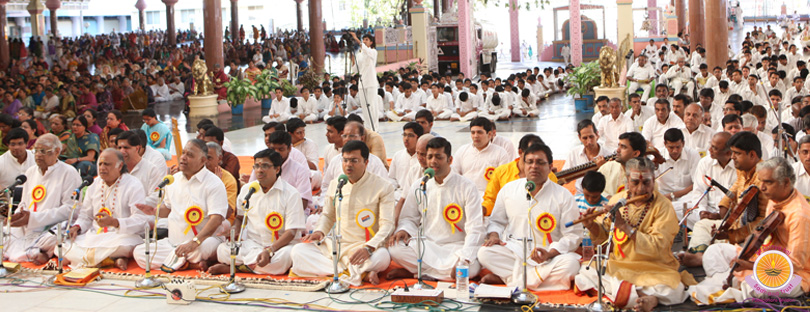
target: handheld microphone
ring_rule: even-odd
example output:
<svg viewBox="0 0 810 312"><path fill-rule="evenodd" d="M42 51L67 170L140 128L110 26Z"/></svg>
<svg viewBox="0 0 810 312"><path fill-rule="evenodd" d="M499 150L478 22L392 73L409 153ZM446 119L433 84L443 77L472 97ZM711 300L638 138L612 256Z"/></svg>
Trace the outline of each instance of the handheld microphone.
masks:
<svg viewBox="0 0 810 312"><path fill-rule="evenodd" d="M528 179L525 185L525 188L527 192L526 197L527 200L531 200L531 192L535 191L536 185L533 181L528 181Z"/></svg>
<svg viewBox="0 0 810 312"><path fill-rule="evenodd" d="M435 176L435 170L431 168L428 168L424 170L424 174L421 180L421 184L420 185L424 188L426 184L427 181L431 179Z"/></svg>
<svg viewBox="0 0 810 312"><path fill-rule="evenodd" d="M707 175L703 176L708 180L710 181L710 185L716 187L728 197L733 198L735 197L733 193L732 193L726 188L718 182Z"/></svg>
<svg viewBox="0 0 810 312"><path fill-rule="evenodd" d="M246 201L248 201L253 194L259 190L260 184L257 182L259 181L254 181L249 185L249 189L244 199Z"/></svg>
<svg viewBox="0 0 810 312"><path fill-rule="evenodd" d="M174 178L173 175L166 175L160 183L155 187L155 191L156 191L167 186L172 184L174 182Z"/></svg>
<svg viewBox="0 0 810 312"><path fill-rule="evenodd" d="M12 191L18 186L23 184L27 181L27 177L24 175L20 175L16 177L14 183L7 187L4 191Z"/></svg>

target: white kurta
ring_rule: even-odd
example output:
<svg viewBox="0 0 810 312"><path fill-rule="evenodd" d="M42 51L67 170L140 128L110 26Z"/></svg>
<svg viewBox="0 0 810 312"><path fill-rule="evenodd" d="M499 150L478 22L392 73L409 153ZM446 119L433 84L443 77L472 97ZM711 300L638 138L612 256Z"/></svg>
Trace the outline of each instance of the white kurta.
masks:
<svg viewBox="0 0 810 312"><path fill-rule="evenodd" d="M393 194L393 186L386 179L367 170L361 179L354 183L348 183L342 188L343 200L335 196L338 182L336 179L330 183L322 216L317 223L316 230L326 234L330 232L334 226L339 227L340 239L338 273L348 269L348 275L342 274L341 279L357 287L361 284L362 274L368 272L380 272L386 269L390 262L390 256L384 244L394 228L393 208L395 201ZM296 245L291 252L293 264L290 272L300 276L324 276L333 275L332 240L327 238L322 242L315 242ZM351 256L366 245L375 249L369 259L359 266L348 263ZM371 222L370 226L366 228L361 226L362 222ZM372 215L371 221L367 219Z"/></svg>
<svg viewBox="0 0 810 312"><path fill-rule="evenodd" d="M394 181L395 191L396 192L395 197L398 200L401 196L403 190L408 188L423 174L418 170L421 168L416 152L412 155L408 154L407 149L403 149L394 154L389 168L388 177Z"/></svg>
<svg viewBox="0 0 810 312"><path fill-rule="evenodd" d="M507 157L510 161L518 158L517 150L511 140L501 136L496 135L491 142L492 143L503 148L506 153Z"/></svg>
<svg viewBox="0 0 810 312"><path fill-rule="evenodd" d="M714 130L701 123L696 130L691 133L685 127L681 129L684 136L685 147L691 148L698 152L701 158L708 155L708 151L711 144L711 139L715 132Z"/></svg>
<svg viewBox="0 0 810 312"><path fill-rule="evenodd" d="M138 179L129 174L125 173L110 187L100 178L96 178L92 185L87 189L75 224L81 228L81 233L72 244L67 243L65 258L70 261L72 267L94 267L109 257L116 258L124 257L129 258L134 247L143 242L144 226L149 223L150 216L145 214L134 205L144 203L144 188ZM118 221L119 225L117 228L111 227L101 228L96 221L96 216L102 208L107 208Z"/></svg>
<svg viewBox="0 0 810 312"><path fill-rule="evenodd" d="M26 170L31 167L36 165L33 150L26 150L27 157L21 164L16 158L12 156L11 152L7 152L0 156L0 168L4 169L0 173L0 187L4 188L14 183L16 177L22 174L25 174Z"/></svg>
<svg viewBox="0 0 810 312"><path fill-rule="evenodd" d="M360 75L358 96L362 112L362 118L367 129L379 129L378 125L379 119L377 115L381 101L377 95L377 90L379 87L376 70L377 62L377 51L360 43L360 49L355 53L358 72Z"/></svg>
<svg viewBox="0 0 810 312"><path fill-rule="evenodd" d="M264 192L261 187L251 196L247 213L247 221L242 239L242 245L235 259L236 265L245 265L251 268L255 273L266 274L284 274L292 264L290 253L293 246L299 242L297 231L303 230L305 220L302 205L301 197L296 188L279 178L268 191ZM268 264L261 267L257 265L259 255L287 231L293 231L294 238L289 244L275 251ZM230 264L230 243L221 243L216 250L219 263ZM244 201L250 187L248 183L241 188L237 200L237 215L245 217ZM275 214L281 218L279 227L271 229L266 221Z"/></svg>
<svg viewBox="0 0 810 312"><path fill-rule="evenodd" d="M306 138L298 144L293 144L293 147L302 153L306 157L307 162L311 162L317 166L319 162L319 158L317 149L318 149L317 145L310 139ZM307 168L309 168L308 165L307 163Z"/></svg>
<svg viewBox="0 0 810 312"><path fill-rule="evenodd" d="M690 148L684 147L678 160L672 160L672 157L667 156L664 163L658 166L656 173L656 177L672 166L673 169L656 180L656 182L659 192L666 194L681 190L688 187L693 184L692 176L693 170L701 159L697 151ZM678 220L682 219L685 205L686 203L686 209L692 208L694 199L690 196L691 192L680 197L676 197L672 204L675 210ZM688 228L692 228L693 224L699 220L699 214L694 212L689 215L687 223Z"/></svg>
<svg viewBox="0 0 810 312"><path fill-rule="evenodd" d="M505 246L497 245L479 249L478 255L481 265L500 277L512 288L522 285L523 237L533 238L528 249L541 248L546 250L555 249L561 254L546 262L539 264L528 258L528 267L527 282L531 290L562 290L569 289L573 278L579 269L579 256L574 252L578 248L584 231L580 224L565 228L565 224L578 218L579 213L572 195L567 189L549 181L545 182L533 199L527 200L526 179L522 178L508 183L499 191L486 233L498 233ZM553 227L542 232L538 225L543 220L553 220Z"/></svg>
<svg viewBox="0 0 810 312"><path fill-rule="evenodd" d="M471 142L460 147L453 156L452 171L472 181L478 191L478 197L482 196L486 188L489 179L486 174L488 170L493 170L499 166L511 161L507 155L506 151L501 147L491 143L487 144L482 150L478 150Z"/></svg>
<svg viewBox="0 0 810 312"><path fill-rule="evenodd" d="M50 226L67 220L74 202L71 198L73 191L81 185L82 180L75 168L58 160L45 171L44 175L38 166L29 167L26 171L27 181L23 186L22 198L18 207L30 212L27 226L12 228L9 242L4 251L7 259L14 262L24 262L31 261L33 257L42 252L52 255L56 241L54 236L47 231ZM32 200L32 191L40 186L44 188L44 197L38 202L34 204Z"/></svg>
<svg viewBox="0 0 810 312"><path fill-rule="evenodd" d="M213 215L219 215L226 218L228 206L225 187L222 180L204 167L188 180L182 172L175 173L175 182L166 187L163 205L170 210L167 220L169 234L167 238L158 241L150 246L150 252L155 257L151 264L152 269L160 268L164 260L174 253L174 249L178 246L191 241L207 224ZM211 258L215 254L217 246L222 242L223 238L213 235L204 241L197 249L186 256L187 261L194 263ZM184 216L187 210L193 206L199 207L202 212L203 219L198 225L192 226L187 222ZM147 262L144 253L146 246L142 244L137 246L133 252L133 256L140 267L145 269Z"/></svg>
<svg viewBox="0 0 810 312"><path fill-rule="evenodd" d="M158 192L154 191L157 186L162 181L166 174L166 173L148 161L141 160L134 168L130 168L130 174L140 181L145 192L144 204L151 206L155 206L159 200L158 196ZM150 219L150 223L154 222L154 220Z"/></svg>
<svg viewBox="0 0 810 312"><path fill-rule="evenodd" d="M810 198L810 176L801 162L796 162L793 166L796 176L796 181L794 187L806 198Z"/></svg>
<svg viewBox="0 0 810 312"><path fill-rule="evenodd" d="M477 252L484 240L485 233L483 223L482 198L469 179L452 172L445 177L443 184L438 184L434 178L426 182L427 198L418 199L424 201L427 208L425 213L426 219L422 219L422 207L417 201L415 189L420 186L416 182L407 193L399 218L399 225L396 232L405 230L411 237L411 241L406 245L400 242L390 248L391 258L409 271L415 273L417 265L417 250L416 237L420 223L424 228L424 242L423 274L437 279L448 280L452 275L452 271L459 259L470 260L470 276L476 276L481 267L477 260ZM456 223L450 223L444 218L445 210L453 203L463 212Z"/></svg>
<svg viewBox="0 0 810 312"><path fill-rule="evenodd" d="M607 115L601 118L596 128L605 148L611 151L615 151L617 149L620 135L627 132L635 132L633 121L628 117L620 113L617 118L613 119L612 115Z"/></svg>
<svg viewBox="0 0 810 312"><path fill-rule="evenodd" d="M565 170L592 161L588 157L584 150L584 146L578 145L572 149L568 155L564 164L561 170ZM607 157L614 153L617 149L609 150L599 143L597 143L599 146L599 151L597 156ZM577 178L575 186L577 194L582 193L581 183L582 178Z"/></svg>
<svg viewBox="0 0 810 312"><path fill-rule="evenodd" d="M169 169L165 159L162 154L147 144L144 154L143 153L142 158L150 162L163 172L164 175L169 173Z"/></svg>
<svg viewBox="0 0 810 312"><path fill-rule="evenodd" d="M640 115L636 116L633 116L633 109L629 109L624 113L627 117L631 119L633 123L633 131L637 132L641 132L643 128L644 122L651 117L655 116L654 112L654 108L649 106L641 106Z"/></svg>
<svg viewBox="0 0 810 312"><path fill-rule="evenodd" d="M725 187L730 188L736 180L736 169L733 160L729 160L725 167L722 167L717 160L710 157L703 157L698 163L692 177L693 185L693 195L696 201L708 187L703 177L707 175ZM698 214L702 211L706 211L714 213L719 212L718 204L725 194L717 188L713 188L700 203L697 210L693 214Z"/></svg>
<svg viewBox="0 0 810 312"><path fill-rule="evenodd" d="M664 143L664 133L671 128L680 129L686 127L682 120L678 116L671 112L670 113L667 119L663 124L659 122L656 115L649 118L644 124L641 132L645 139L651 142L653 146L659 150L662 154L662 155L666 153L666 149Z"/></svg>
<svg viewBox="0 0 810 312"><path fill-rule="evenodd" d="M291 113L289 99L282 97L282 101L275 98L273 99L270 110L268 111L268 115L263 117L262 120L266 123L273 122L271 121L280 122L285 122L291 117ZM272 116L277 114L280 116L274 117Z"/></svg>

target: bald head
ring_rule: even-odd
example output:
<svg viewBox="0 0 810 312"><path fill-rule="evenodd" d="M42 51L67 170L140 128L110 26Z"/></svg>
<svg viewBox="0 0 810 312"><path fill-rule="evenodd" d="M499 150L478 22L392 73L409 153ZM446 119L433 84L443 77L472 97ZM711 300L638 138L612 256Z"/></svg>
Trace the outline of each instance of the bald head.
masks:
<svg viewBox="0 0 810 312"><path fill-rule="evenodd" d="M684 122L688 131L690 131L690 133L698 128L701 123L703 123L704 115L702 106L696 103L693 103L686 106L684 110Z"/></svg>
<svg viewBox="0 0 810 312"><path fill-rule="evenodd" d="M731 159L731 152L730 148L727 144L732 135L727 132L716 132L712 137L709 150L711 158L712 158L724 165Z"/></svg>
<svg viewBox="0 0 810 312"><path fill-rule="evenodd" d="M427 149L427 145L430 140L434 138L434 136L428 133L420 136L417 142L416 146L416 150L417 158L422 168L428 168L426 157Z"/></svg>

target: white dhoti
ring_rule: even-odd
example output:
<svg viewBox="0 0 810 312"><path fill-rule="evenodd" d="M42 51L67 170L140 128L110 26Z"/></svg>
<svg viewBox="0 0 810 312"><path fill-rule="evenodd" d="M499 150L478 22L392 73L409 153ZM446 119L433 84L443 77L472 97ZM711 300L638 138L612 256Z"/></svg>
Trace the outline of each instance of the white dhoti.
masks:
<svg viewBox="0 0 810 312"><path fill-rule="evenodd" d="M457 119L461 122L467 122L478 117L479 113L475 111L467 112L464 116L460 116L460 114L456 113L451 114L451 119Z"/></svg>
<svg viewBox="0 0 810 312"><path fill-rule="evenodd" d="M405 119L411 121L415 119L416 111L417 110L412 110L411 112L405 113L404 111L398 110L389 110L386 114L386 115L390 120L399 122ZM404 114L400 117L399 114Z"/></svg>
<svg viewBox="0 0 810 312"><path fill-rule="evenodd" d="M731 287L723 290L723 288L731 270L730 265L731 261L738 256L738 248L734 245L724 243L712 244L707 248L703 256L703 264L707 278L696 285L690 286L687 292L696 304L701 305L740 302L750 298L760 298L777 296L783 298L795 298L803 295L803 291L800 286L796 286L786 293L778 291L766 294L756 290L746 282L741 282L737 277L733 278Z"/></svg>
<svg viewBox="0 0 810 312"><path fill-rule="evenodd" d="M510 116L512 112L510 109L506 108L502 108L492 112L486 111L480 113L479 116L482 117L486 118L492 122L494 122L501 119L508 119Z"/></svg>
<svg viewBox="0 0 810 312"><path fill-rule="evenodd" d="M245 265L251 268L255 273L264 274L278 275L286 273L292 265L292 261L290 255L293 245L288 245L283 247L276 251L271 258L269 263L263 267L257 264L259 256L266 248L253 240L244 240L235 259L235 266ZM229 242L224 242L219 245L216 251L218 262L225 264L230 264L230 257L231 251Z"/></svg>
<svg viewBox="0 0 810 312"><path fill-rule="evenodd" d="M702 245L707 247L710 245L712 237L711 231L712 227L719 227L722 221L720 220L701 219L696 222L695 223L692 231L692 235L689 242L689 248L692 249L692 248L705 249L705 247L697 248ZM707 274L708 277L708 271Z"/></svg>
<svg viewBox="0 0 810 312"><path fill-rule="evenodd" d="M217 247L224 241L224 237L213 236L208 238L195 250L185 256L187 262L194 263L198 263L204 260L214 259L216 257ZM150 268L154 270L160 269L166 260L170 258L180 244L175 246L170 243L168 238L150 244L150 255L153 259ZM144 243L134 247L133 253L133 257L136 261L139 267L146 268L147 262Z"/></svg>
<svg viewBox="0 0 810 312"><path fill-rule="evenodd" d="M647 295L656 297L661 305L671 305L683 303L688 298L688 294L684 290L684 286L680 281L678 286L674 289L668 286L661 284L653 286L638 287L626 281L623 281L606 274L602 276L602 284L604 288L604 294L612 302L621 308L626 308L636 306L636 301L639 297L638 292ZM579 272L575 277L575 286L581 291L595 290L599 286L598 281L597 270L592 267L588 269L583 265Z"/></svg>
<svg viewBox="0 0 810 312"><path fill-rule="evenodd" d="M450 280L454 275L453 269L459 260L461 252L464 246L464 241L460 242L440 245L430 240L426 239L422 241L424 244L422 267L422 274L438 280ZM417 247L417 240L412 238L407 246L401 242L389 247L389 251L393 260L411 273L417 273L417 264L418 260ZM481 266L476 258L469 266L468 276L472 277L477 276L480 271Z"/></svg>
<svg viewBox="0 0 810 312"><path fill-rule="evenodd" d="M320 213L316 214L310 214L310 215L306 217L305 225L306 229L306 233L310 234L314 231L317 226L317 223L321 215Z"/></svg>
<svg viewBox="0 0 810 312"><path fill-rule="evenodd" d="M648 100L651 89L651 83L641 84L638 82L634 81L629 84L630 85L628 89L628 94L633 93L635 93L637 89L642 88L643 92L641 96L641 102L647 103L645 102Z"/></svg>
<svg viewBox="0 0 810 312"><path fill-rule="evenodd" d="M65 246L66 253L64 255L65 259L69 260L72 267L95 267L107 258L131 258L134 247L144 240L138 235L119 234L112 228L110 232L104 233L98 233L91 229L90 231L78 236L73 243L67 242Z"/></svg>
<svg viewBox="0 0 810 312"><path fill-rule="evenodd" d="M525 114L522 108L515 108L511 110L513 111L512 112L515 116L522 117L531 117L538 116L539 114L539 110L537 109L529 109L525 110Z"/></svg>
<svg viewBox="0 0 810 312"><path fill-rule="evenodd" d="M317 113L312 113L310 114L304 115L303 119L301 119L305 122L315 122L319 120L319 117ZM295 116L296 118L300 118L300 116Z"/></svg>
<svg viewBox="0 0 810 312"><path fill-rule="evenodd" d="M435 116L437 120L445 120L450 119L453 114L453 111L449 109L444 109Z"/></svg>
<svg viewBox="0 0 810 312"><path fill-rule="evenodd" d="M534 291L567 290L571 288L571 282L579 270L580 266L579 260L580 256L575 253L566 253L557 256L541 264L539 264L527 256L527 287ZM497 245L479 248L478 258L482 266L501 278L509 287L522 287L523 277L523 270L522 266L523 258L522 243L507 242L507 246ZM515 252L514 248L519 248L520 252ZM531 248L527 251L531 254Z"/></svg>
<svg viewBox="0 0 810 312"><path fill-rule="evenodd" d="M19 228L12 228L11 237L6 237L7 241L4 251L4 257L12 262L32 262L39 253L45 253L49 258L53 256L54 250L57 243L56 236L47 231L39 232L30 231L26 232Z"/></svg>
<svg viewBox="0 0 810 312"><path fill-rule="evenodd" d="M679 94L683 93L682 90L685 85L687 87L687 91L686 95L690 96L690 98L693 94L694 88L694 82L690 80L675 79L671 81L670 81L676 95Z"/></svg>
<svg viewBox="0 0 810 312"><path fill-rule="evenodd" d="M328 238L318 245L314 243L304 243L298 244L293 247L291 253L292 265L290 272L298 276L305 277L310 277L333 276L332 242ZM338 270L340 280L344 281L354 286L358 286L362 285L363 273L372 272L380 272L387 269L391 259L387 248L379 248L374 251L369 259L360 265L353 265L349 263L349 260L356 250L363 248L363 243L355 243L353 244L344 244L341 249L340 261L338 263Z"/></svg>
<svg viewBox="0 0 810 312"><path fill-rule="evenodd" d="M275 117L269 116L271 115L265 116L261 119L264 123L275 122L285 123L286 122L291 118L291 114L287 113L282 113L278 115L280 116Z"/></svg>

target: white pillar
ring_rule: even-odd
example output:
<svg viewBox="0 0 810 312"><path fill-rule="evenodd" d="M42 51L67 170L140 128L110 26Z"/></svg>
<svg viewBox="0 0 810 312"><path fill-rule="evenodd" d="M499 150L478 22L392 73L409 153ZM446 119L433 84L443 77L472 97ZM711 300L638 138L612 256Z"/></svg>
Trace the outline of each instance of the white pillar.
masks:
<svg viewBox="0 0 810 312"><path fill-rule="evenodd" d="M82 33L82 24L81 20L79 16L71 16L72 26L73 33L72 34L73 37L77 37L81 35Z"/></svg>
<svg viewBox="0 0 810 312"><path fill-rule="evenodd" d="M104 17L102 16L97 16L96 18L97 24L97 28L98 34L103 34L107 31L105 31L104 22Z"/></svg>
<svg viewBox="0 0 810 312"><path fill-rule="evenodd" d="M129 31L127 25L127 16L119 16L118 18L119 22L119 26L117 30L117 32L122 33Z"/></svg>

